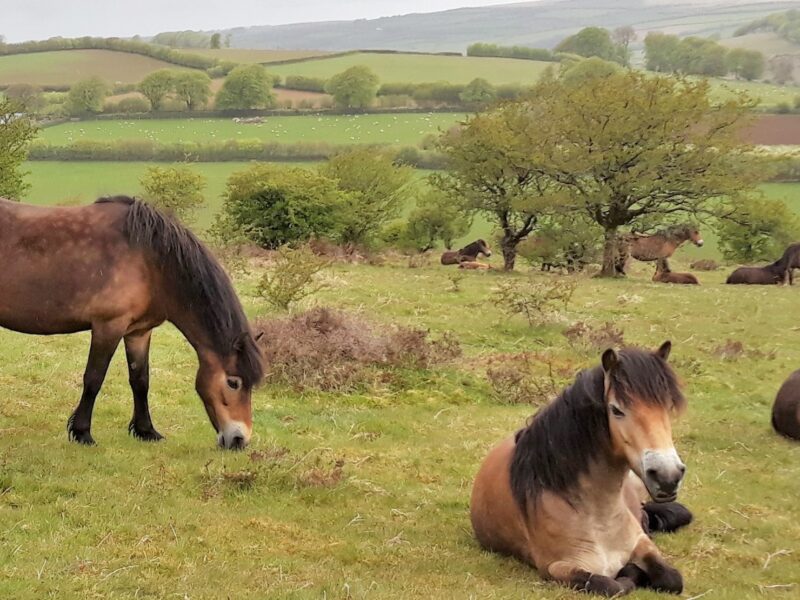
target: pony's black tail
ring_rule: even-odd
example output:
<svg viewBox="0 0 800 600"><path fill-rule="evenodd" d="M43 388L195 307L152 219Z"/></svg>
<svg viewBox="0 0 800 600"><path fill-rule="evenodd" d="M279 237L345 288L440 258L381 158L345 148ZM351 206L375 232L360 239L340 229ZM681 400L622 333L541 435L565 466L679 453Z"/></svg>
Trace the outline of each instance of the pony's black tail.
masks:
<svg viewBox="0 0 800 600"><path fill-rule="evenodd" d="M644 504L643 509L647 519L647 524L649 533L662 532L673 532L691 523L693 519L692 513L683 505L677 502L657 503L651 502Z"/></svg>

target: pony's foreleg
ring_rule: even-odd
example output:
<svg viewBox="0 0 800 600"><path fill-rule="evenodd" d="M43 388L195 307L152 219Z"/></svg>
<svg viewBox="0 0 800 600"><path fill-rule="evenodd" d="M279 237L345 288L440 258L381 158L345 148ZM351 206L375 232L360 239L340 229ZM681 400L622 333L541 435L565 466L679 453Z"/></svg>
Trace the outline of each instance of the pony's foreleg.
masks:
<svg viewBox="0 0 800 600"><path fill-rule="evenodd" d="M664 560L656 546L651 539L643 534L631 557L630 562L644 573L641 582L637 582L642 586L651 588L657 591L679 594L683 591L683 578L679 571L670 565ZM626 571L631 567L627 567L619 574L631 577L631 573ZM646 581L642 580L646 574Z"/></svg>
<svg viewBox="0 0 800 600"><path fill-rule="evenodd" d="M126 335L124 340L129 376L129 381L133 396L134 409L132 418L128 427L130 434L138 439L146 441L159 441L164 437L154 429L151 419L148 402L149 382L149 352L152 329L143 332Z"/></svg>
<svg viewBox="0 0 800 600"><path fill-rule="evenodd" d="M83 380L83 392L78 405L68 421L67 425L68 437L72 440L84 444L91 445L95 443L90 432L93 408L95 400L102 386L110 362L122 336L121 332L117 334L110 326L93 328L89 354Z"/></svg>
<svg viewBox="0 0 800 600"><path fill-rule="evenodd" d="M608 597L616 597L628 594L635 589L635 583L630 577L621 577L613 578L591 573L565 561L561 561L551 564L548 568L548 574L552 579L579 591L596 594Z"/></svg>

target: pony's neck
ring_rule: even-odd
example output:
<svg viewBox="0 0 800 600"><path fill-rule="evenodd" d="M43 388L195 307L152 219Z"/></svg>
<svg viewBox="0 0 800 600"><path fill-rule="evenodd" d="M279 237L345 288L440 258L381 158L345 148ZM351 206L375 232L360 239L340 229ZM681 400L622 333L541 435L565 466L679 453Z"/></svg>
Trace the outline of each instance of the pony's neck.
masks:
<svg viewBox="0 0 800 600"><path fill-rule="evenodd" d="M199 356L210 351L212 347L211 338L198 316L190 310L176 305L170 312L167 319L178 329L197 352Z"/></svg>

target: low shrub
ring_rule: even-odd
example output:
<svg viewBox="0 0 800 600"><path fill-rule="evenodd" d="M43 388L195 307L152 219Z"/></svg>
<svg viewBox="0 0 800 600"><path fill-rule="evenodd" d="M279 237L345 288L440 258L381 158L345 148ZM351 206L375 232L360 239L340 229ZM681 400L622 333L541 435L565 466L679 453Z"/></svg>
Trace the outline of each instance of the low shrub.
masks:
<svg viewBox="0 0 800 600"><path fill-rule="evenodd" d="M331 263L320 258L309 248L305 246L295 249L286 246L277 251L277 255L271 267L264 274L257 288L258 295L274 307L281 310L287 310L304 299L325 288L325 284L319 281L319 274Z"/></svg>
<svg viewBox="0 0 800 600"><path fill-rule="evenodd" d="M580 348L595 352L600 352L610 348L619 348L625 346L624 334L623 330L617 327L611 322L606 322L601 325L593 325L583 322L576 322L565 330L563 334L567 339L571 346Z"/></svg>
<svg viewBox="0 0 800 600"><path fill-rule="evenodd" d="M542 353L526 352L517 354L506 354L489 357L486 376L492 390L492 395L497 402L504 404L529 404L540 407L552 400L571 379L576 369L572 363L559 363L552 357Z"/></svg>
<svg viewBox="0 0 800 600"><path fill-rule="evenodd" d="M403 327L376 325L360 316L325 307L317 307L305 313L291 317L257 320L255 330L265 332L260 342L265 361L267 382L288 385L300 390L311 389L326 391L350 391L368 387L370 383L385 382L390 371L405 368L425 369L454 360L462 355L460 346L452 336L446 335L437 340L431 340L427 331Z"/></svg>
<svg viewBox="0 0 800 600"><path fill-rule="evenodd" d="M577 286L577 281L570 278L559 278L548 280L523 279L503 281L494 291L492 297L495 304L504 312L510 316L522 315L530 326L541 324L550 320L559 314L560 310L567 310Z"/></svg>

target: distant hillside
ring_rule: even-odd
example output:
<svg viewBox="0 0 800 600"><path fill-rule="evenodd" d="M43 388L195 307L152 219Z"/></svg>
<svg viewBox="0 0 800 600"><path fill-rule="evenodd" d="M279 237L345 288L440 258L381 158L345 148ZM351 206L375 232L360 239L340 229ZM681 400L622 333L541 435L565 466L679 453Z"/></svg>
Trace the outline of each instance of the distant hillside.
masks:
<svg viewBox="0 0 800 600"><path fill-rule="evenodd" d="M368 20L294 24L290 25L241 27L223 31L223 35L230 34L232 46L242 48L314 49L336 51L360 48L374 48L421 51L464 51L467 45L477 41L551 47L570 34L585 26L594 25L610 28L632 24L641 34L655 30L681 35L694 35L730 37L737 28L770 13L800 7L800 1L780 1L736 0L667 2L650 0L545 0L487 7L467 8L424 14L413 14Z"/></svg>

